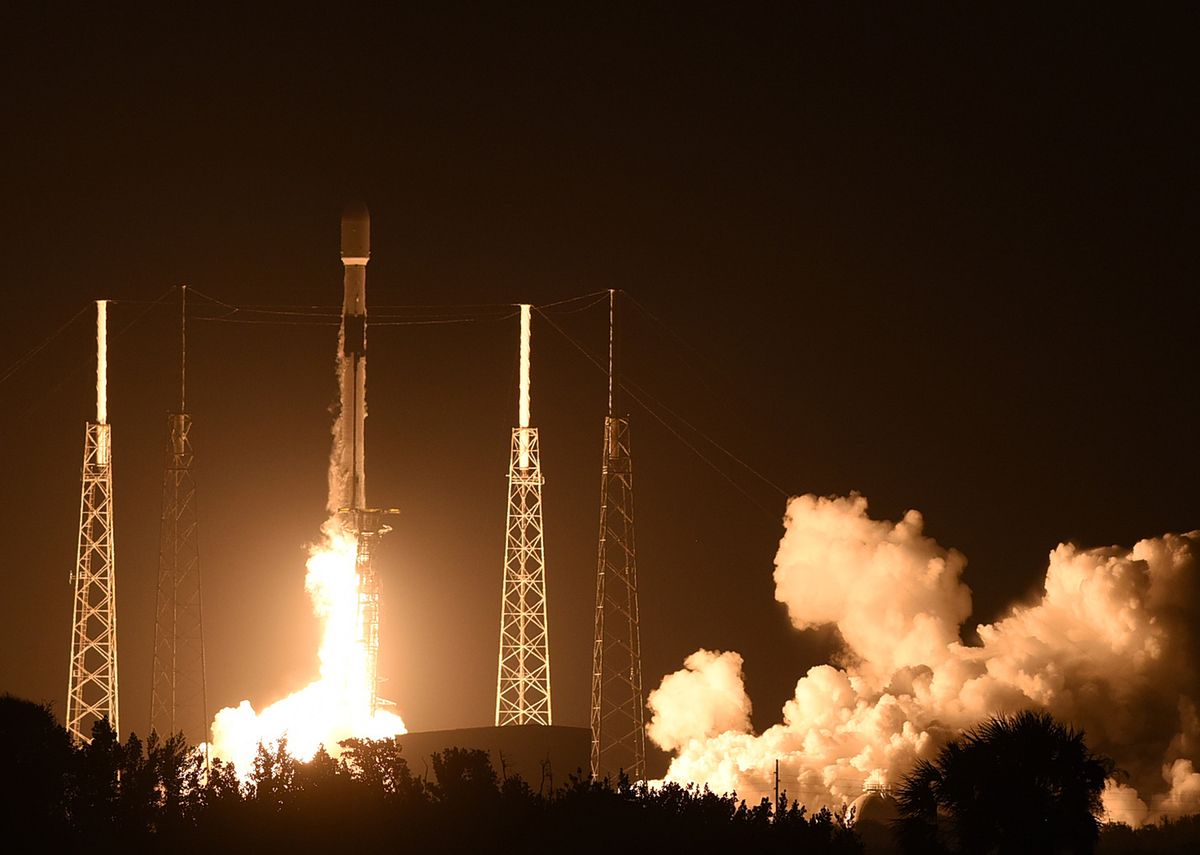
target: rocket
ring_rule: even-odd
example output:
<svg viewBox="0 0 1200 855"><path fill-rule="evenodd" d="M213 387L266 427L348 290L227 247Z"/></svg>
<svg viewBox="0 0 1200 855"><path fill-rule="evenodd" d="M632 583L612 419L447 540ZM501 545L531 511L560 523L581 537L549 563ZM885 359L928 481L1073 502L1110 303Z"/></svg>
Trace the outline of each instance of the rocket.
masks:
<svg viewBox="0 0 1200 855"><path fill-rule="evenodd" d="M338 370L340 385L340 412L334 427L336 472L331 471L330 510L335 512L347 508L362 509L366 507L365 497L366 333L366 268L370 252L370 223L368 209L361 203L351 203L343 212L341 223L341 257L344 268L344 295L341 322Z"/></svg>

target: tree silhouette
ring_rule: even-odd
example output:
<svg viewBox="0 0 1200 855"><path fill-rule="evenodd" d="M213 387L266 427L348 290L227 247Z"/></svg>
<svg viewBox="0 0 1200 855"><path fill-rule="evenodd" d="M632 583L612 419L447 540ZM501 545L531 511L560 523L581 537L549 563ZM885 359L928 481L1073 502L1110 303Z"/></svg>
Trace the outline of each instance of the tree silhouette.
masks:
<svg viewBox="0 0 1200 855"><path fill-rule="evenodd" d="M407 798L415 795L419 782L415 781L404 757L398 739L394 738L376 739L351 738L340 742L342 764L355 779L371 790L398 797Z"/></svg>
<svg viewBox="0 0 1200 855"><path fill-rule="evenodd" d="M1098 816L1105 779L1114 771L1111 760L1091 753L1084 742L1084 732L1070 728L1045 713L1026 711L1013 716L992 718L943 748L934 762L921 761L900 787L900 840L908 852L1008 853L1089 853L1094 850L1099 832Z"/></svg>
<svg viewBox="0 0 1200 855"><path fill-rule="evenodd" d="M497 776L486 751L449 749L433 756L430 781L413 778L395 740L347 739L336 758L322 748L306 763L294 758L285 743L262 746L244 784L233 766L188 747L182 736L119 739L105 720L96 724L89 744L75 744L47 707L0 695L0 851L22 851L20 841L35 841L39 851L154 850L184 853L290 851L608 851L634 842L644 850L857 853L863 848L842 814L823 809L810 814L782 793L778 803L750 803L691 785L596 780L581 772L551 792L536 792L516 775ZM1088 852L1096 843L1098 798L1112 763L1088 752L1081 735L1046 716L1028 713L989 722L949 745L933 763L922 763L901 789L903 835L910 851L990 853ZM1135 830L1107 825L1102 832L1102 852L1200 851L1200 821L1193 819Z"/></svg>
<svg viewBox="0 0 1200 855"><path fill-rule="evenodd" d="M50 707L4 694L0 698L0 828L24 827L47 843L47 849L58 849L67 831L69 801L74 758L71 740L65 729L58 724Z"/></svg>
<svg viewBox="0 0 1200 855"><path fill-rule="evenodd" d="M293 791L294 778L296 774L297 762L287 750L287 740L286 736L279 739L272 749L261 742L258 746L249 783L253 798L261 807L274 811L282 810L288 797Z"/></svg>

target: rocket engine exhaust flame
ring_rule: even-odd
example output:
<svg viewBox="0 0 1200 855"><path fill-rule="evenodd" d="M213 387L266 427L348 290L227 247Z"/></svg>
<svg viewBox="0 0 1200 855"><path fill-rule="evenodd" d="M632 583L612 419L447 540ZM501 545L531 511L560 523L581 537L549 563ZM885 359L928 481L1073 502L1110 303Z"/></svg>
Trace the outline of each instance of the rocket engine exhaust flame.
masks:
<svg viewBox="0 0 1200 855"><path fill-rule="evenodd" d="M256 712L248 700L218 712L212 724L212 750L220 758L234 762L241 775L250 773L259 742L270 744L286 736L289 751L300 760L309 760L322 744L334 757L340 752L337 742L351 737L382 738L407 732L401 717L383 710L371 711L371 690L366 649L357 641L358 617L358 578L356 570L356 537L343 529L340 520L332 518L322 526L323 542L311 548L304 585L312 600L313 611L324 626L319 650L320 676L304 688Z"/></svg>
<svg viewBox="0 0 1200 855"><path fill-rule="evenodd" d="M775 595L798 630L835 625L846 647L838 663L810 668L783 709L781 722L756 735L750 725L751 702L744 687L740 654L699 650L649 695L651 740L675 753L666 780L697 783L754 800L774 789L774 762L780 762L780 789L811 808L848 803L867 788L896 786L919 758L931 759L945 741L989 716L1036 708L1085 729L1090 749L1111 756L1129 780L1108 782L1103 801L1108 819L1133 824L1200 812L1200 722L1196 626L1200 626L1200 531L1143 540L1132 547L1085 548L1064 544L1051 551L1041 600L1012 607L998 622L978 626L979 645L965 644L959 630L971 609L970 591L960 578L967 559L924 535L922 515L910 510L898 524L870 519L865 497L797 497L789 500L784 533L775 560Z"/></svg>
<svg viewBox="0 0 1200 855"><path fill-rule="evenodd" d="M339 334L336 370L341 403L333 425L327 508L331 516L321 528L322 541L310 548L305 585L322 628L319 677L304 688L256 713L249 701L220 710L212 724L212 752L235 764L241 776L250 774L259 743L273 743L287 736L289 751L300 760L308 761L322 744L333 757L340 753L339 741L352 737L383 738L407 732L400 716L377 708L374 648L364 637L360 593L371 585L360 578L358 557L359 535L353 527L355 515L340 512L365 510L365 395L366 315L365 269L369 258L369 216L364 205L349 206L342 218L342 259L345 271L343 317Z"/></svg>

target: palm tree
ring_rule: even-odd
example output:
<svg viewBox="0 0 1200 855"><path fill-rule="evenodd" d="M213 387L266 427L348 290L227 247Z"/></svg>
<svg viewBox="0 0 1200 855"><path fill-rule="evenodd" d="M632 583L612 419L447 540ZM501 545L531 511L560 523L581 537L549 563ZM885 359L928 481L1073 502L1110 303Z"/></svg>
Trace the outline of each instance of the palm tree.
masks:
<svg viewBox="0 0 1200 855"><path fill-rule="evenodd" d="M992 718L944 747L934 762L922 761L904 781L899 792L900 810L899 839L908 852L1009 853L1091 853L1097 842L1103 785L1114 769L1110 759L1092 754L1085 744L1083 732L1064 725L1046 713L1027 711L1010 716Z"/></svg>

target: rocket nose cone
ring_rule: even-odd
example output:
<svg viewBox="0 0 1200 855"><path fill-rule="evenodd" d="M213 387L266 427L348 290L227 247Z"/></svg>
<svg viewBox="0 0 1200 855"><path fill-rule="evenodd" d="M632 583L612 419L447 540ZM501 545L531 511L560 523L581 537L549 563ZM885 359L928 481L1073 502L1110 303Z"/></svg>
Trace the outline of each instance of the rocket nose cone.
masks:
<svg viewBox="0 0 1200 855"><path fill-rule="evenodd" d="M343 259L365 259L369 257L370 247L370 222L369 213L365 205L360 201L350 203L344 210L341 221L341 255Z"/></svg>

